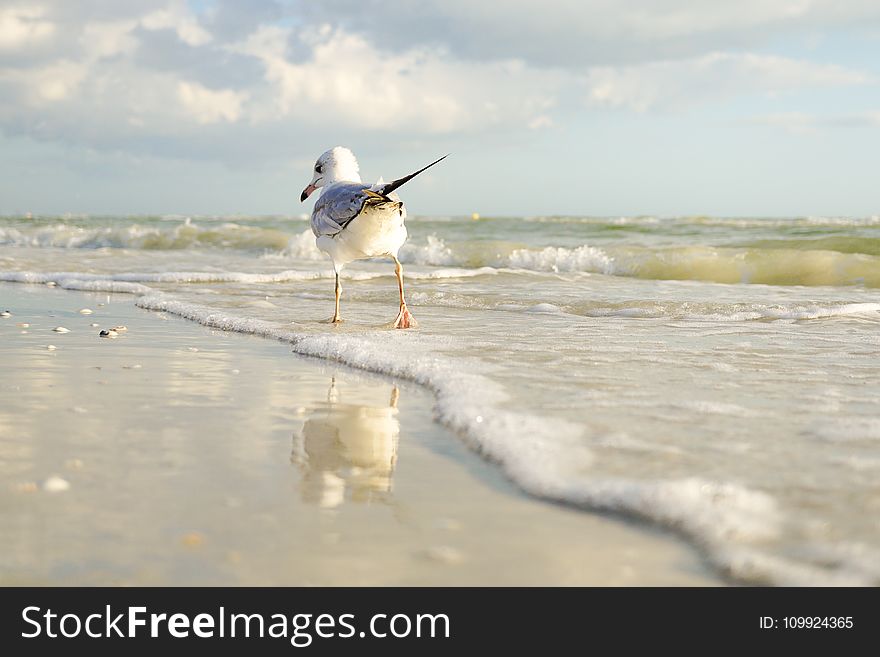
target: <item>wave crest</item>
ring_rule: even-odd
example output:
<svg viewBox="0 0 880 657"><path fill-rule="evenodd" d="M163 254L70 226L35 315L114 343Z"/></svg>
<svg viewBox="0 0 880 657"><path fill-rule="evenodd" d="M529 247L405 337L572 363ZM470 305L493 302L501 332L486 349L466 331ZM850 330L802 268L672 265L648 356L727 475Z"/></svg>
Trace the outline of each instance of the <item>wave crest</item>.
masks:
<svg viewBox="0 0 880 657"><path fill-rule="evenodd" d="M176 225L142 224L83 226L66 223L42 224L27 226L20 224L0 228L0 245L14 246L94 249L105 248L119 248L153 250L180 250L194 248L219 248L249 250L267 250L280 251L287 246L289 235L278 229L244 225L232 222L199 224L186 221Z"/></svg>
<svg viewBox="0 0 880 657"><path fill-rule="evenodd" d="M659 248L606 246L601 248L586 244L576 247L514 248L505 252L496 246L479 258L473 246L467 246L462 254L457 244L448 245L441 239L432 237L428 248L409 247L407 260L413 264L428 265L440 264L467 267L483 266L541 272L574 273L592 273L655 280L689 280L729 284L755 284L801 286L843 286L860 285L871 288L880 288L880 256L823 250L692 246Z"/></svg>

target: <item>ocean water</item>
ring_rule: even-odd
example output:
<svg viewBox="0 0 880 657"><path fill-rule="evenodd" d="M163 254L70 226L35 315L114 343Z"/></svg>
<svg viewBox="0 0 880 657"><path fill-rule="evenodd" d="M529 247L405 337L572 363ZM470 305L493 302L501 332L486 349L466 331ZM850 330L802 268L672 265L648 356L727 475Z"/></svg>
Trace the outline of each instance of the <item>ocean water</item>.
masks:
<svg viewBox="0 0 880 657"><path fill-rule="evenodd" d="M421 383L436 395L435 420L451 428L528 493L590 511L616 512L670 528L698 546L718 571L736 583L809 584L880 584L880 217L732 218L696 217L510 217L506 218L414 217L408 220L410 238L401 253L411 309L422 326L417 332L388 330L398 310L393 265L382 261L356 263L343 270L342 326L324 324L333 307L332 266L316 248L305 217L74 217L0 218L0 280L129 294L140 307L170 312L213 327L288 341L294 351Z"/></svg>

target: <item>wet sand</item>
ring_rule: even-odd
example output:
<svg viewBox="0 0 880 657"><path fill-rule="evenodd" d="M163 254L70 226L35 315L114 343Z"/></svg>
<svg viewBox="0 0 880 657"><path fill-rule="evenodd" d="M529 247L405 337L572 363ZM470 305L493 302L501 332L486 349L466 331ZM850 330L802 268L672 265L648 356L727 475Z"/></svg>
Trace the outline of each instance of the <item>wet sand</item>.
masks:
<svg viewBox="0 0 880 657"><path fill-rule="evenodd" d="M137 309L131 296L73 292L41 286L0 284L0 306L12 315L0 318L0 524L0 585L716 585L721 583L692 548L670 534L637 523L565 508L526 497L462 444L458 437L432 420L432 396L420 387L291 354L289 346L264 339L215 331L174 317ZM101 338L98 331L126 325L115 337Z"/></svg>

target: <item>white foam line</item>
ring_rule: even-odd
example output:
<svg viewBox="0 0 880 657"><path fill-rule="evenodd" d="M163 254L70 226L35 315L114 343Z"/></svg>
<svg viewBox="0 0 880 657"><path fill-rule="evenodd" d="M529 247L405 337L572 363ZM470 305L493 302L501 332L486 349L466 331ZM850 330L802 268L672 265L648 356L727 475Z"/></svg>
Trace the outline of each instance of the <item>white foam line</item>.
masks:
<svg viewBox="0 0 880 657"><path fill-rule="evenodd" d="M487 266L474 269L448 268L422 272L407 270L405 274L408 278L428 280L452 278L464 278L475 277L485 275L495 275L499 273L498 269Z"/></svg>
<svg viewBox="0 0 880 657"><path fill-rule="evenodd" d="M118 282L189 283L222 282L262 283L310 280L332 277L330 273L292 270L268 274L232 272L185 272L96 274L72 272L51 272L47 273L25 272L0 272L0 280L14 282L37 283L54 282L63 288L71 281L90 281L96 283L104 281ZM145 288L144 292L149 292L151 288Z"/></svg>
<svg viewBox="0 0 880 657"><path fill-rule="evenodd" d="M765 317L783 319L815 319L839 316L867 314L880 312L880 303L861 302L857 303L838 304L825 306L814 305L808 306L799 306L787 309L768 308Z"/></svg>
<svg viewBox="0 0 880 657"><path fill-rule="evenodd" d="M68 289L84 289L106 291L120 291L143 294L151 292L150 288L143 286L126 289L122 286L101 287L102 283L276 283L329 279L333 277L332 268L325 271L313 271L291 270L268 274L236 272L185 272L96 274L73 272L51 272L45 273L24 271L0 272L0 281L38 284L52 282ZM450 268L428 271L407 271L406 276L411 279L428 279L464 278L485 275L498 274L491 266L473 270ZM343 272L342 277L351 280L370 280L383 277L393 276L393 268L388 271L355 271ZM88 283L93 287L80 287Z"/></svg>
<svg viewBox="0 0 880 657"><path fill-rule="evenodd" d="M685 321L691 320L721 322L743 322L759 320L806 320L863 315L871 317L880 311L880 304L868 302L848 303L832 303L807 305L799 304L788 306L775 306L753 305L750 309L740 310L741 304L729 304L730 311L726 312L720 308L714 312L685 312L675 305L668 309L667 304L660 303L647 307L592 307L582 311L571 313L592 317L621 317L680 320Z"/></svg>
<svg viewBox="0 0 880 657"><path fill-rule="evenodd" d="M107 276L88 274L79 274L71 272L37 273L26 272L0 272L0 281L33 284L53 283L62 288L73 290L129 293L134 294L148 294L154 291L153 289L137 283L129 282Z"/></svg>

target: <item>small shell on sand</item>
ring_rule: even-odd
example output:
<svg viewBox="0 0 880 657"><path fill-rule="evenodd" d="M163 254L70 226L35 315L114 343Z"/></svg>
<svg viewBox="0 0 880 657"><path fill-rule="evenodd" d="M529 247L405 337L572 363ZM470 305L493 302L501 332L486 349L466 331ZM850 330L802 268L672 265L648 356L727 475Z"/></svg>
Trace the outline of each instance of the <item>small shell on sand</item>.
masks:
<svg viewBox="0 0 880 657"><path fill-rule="evenodd" d="M42 489L47 492L62 492L70 489L70 483L66 480L60 477L53 475L44 481L42 485Z"/></svg>
<svg viewBox="0 0 880 657"><path fill-rule="evenodd" d="M25 329L30 327L30 324L25 322L22 322L17 324L18 327L21 328Z"/></svg>
<svg viewBox="0 0 880 657"><path fill-rule="evenodd" d="M109 330L101 330L99 334L99 337L108 338L113 338L117 337L118 333L115 330L111 329Z"/></svg>
<svg viewBox="0 0 880 657"><path fill-rule="evenodd" d="M0 312L0 317L6 318L11 317L12 313L7 310L3 310L5 311Z"/></svg>
<svg viewBox="0 0 880 657"><path fill-rule="evenodd" d="M143 365L139 364L133 364L129 365L123 365L124 370L125 369L141 369Z"/></svg>
<svg viewBox="0 0 880 657"><path fill-rule="evenodd" d="M56 282L52 281L49 281L44 284L49 287L54 287L56 286Z"/></svg>
<svg viewBox="0 0 880 657"><path fill-rule="evenodd" d="M119 332L123 332L128 330L126 326L122 325L116 325L118 326L114 326L111 330L113 330Z"/></svg>
<svg viewBox="0 0 880 657"><path fill-rule="evenodd" d="M46 346L46 348L47 350L52 351L56 350L58 348L54 345L50 344Z"/></svg>
<svg viewBox="0 0 880 657"><path fill-rule="evenodd" d="M71 331L65 327L61 326L58 326L53 329L54 332L59 333L67 333Z"/></svg>
<svg viewBox="0 0 880 657"><path fill-rule="evenodd" d="M188 351L193 352L198 352L199 350L198 348L194 347L188 347Z"/></svg>
<svg viewBox="0 0 880 657"><path fill-rule="evenodd" d="M79 313L83 315L89 315L93 313L94 312L90 309L88 308L84 308L79 310Z"/></svg>
<svg viewBox="0 0 880 657"><path fill-rule="evenodd" d="M94 322L90 324L90 327L94 327L93 328L101 326L97 323L94 323Z"/></svg>

